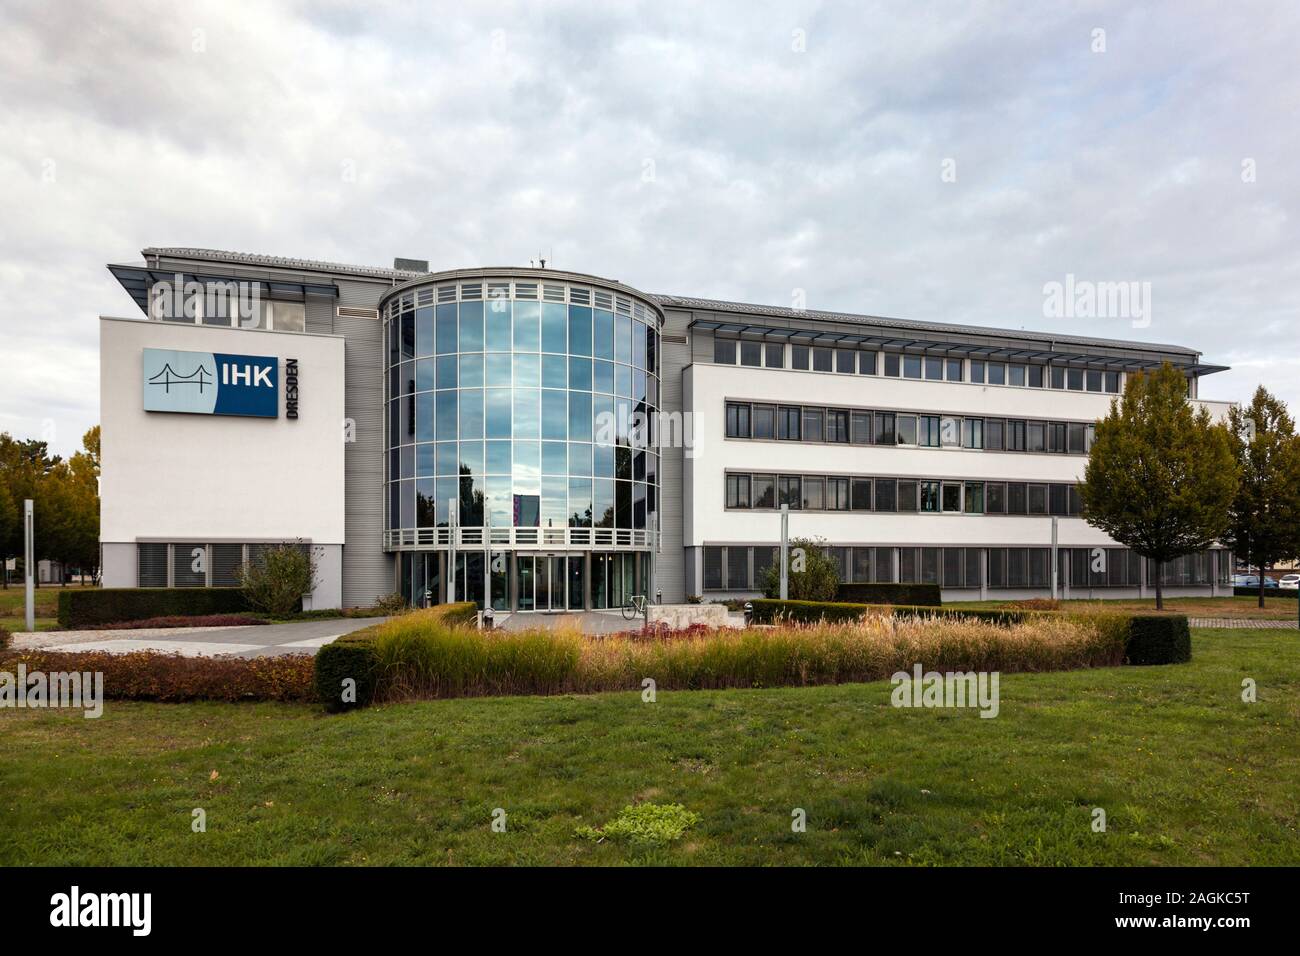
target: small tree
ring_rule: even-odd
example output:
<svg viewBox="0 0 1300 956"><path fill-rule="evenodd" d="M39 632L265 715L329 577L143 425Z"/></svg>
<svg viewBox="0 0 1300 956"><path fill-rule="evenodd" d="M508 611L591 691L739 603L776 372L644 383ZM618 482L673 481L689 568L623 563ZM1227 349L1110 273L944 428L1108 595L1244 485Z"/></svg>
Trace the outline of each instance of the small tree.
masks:
<svg viewBox="0 0 1300 956"><path fill-rule="evenodd" d="M1294 423L1281 402L1260 385L1249 407L1241 409L1234 406L1229 412L1229 441L1237 463L1239 483L1236 495L1232 502L1226 540L1259 571L1258 605L1264 608L1264 571L1278 560L1300 556L1300 438L1295 433Z"/></svg>
<svg viewBox="0 0 1300 956"><path fill-rule="evenodd" d="M797 538L789 543L789 556L788 595L791 600L832 601L836 599L840 582L840 566L825 548L821 539ZM779 598L780 580L779 556L777 560L766 571L763 583L764 595L769 598Z"/></svg>
<svg viewBox="0 0 1300 956"><path fill-rule="evenodd" d="M250 561L241 566L239 573L240 586L250 606L276 616L284 616L296 610L301 600L315 589L316 581L316 566L309 549L299 542L280 544L264 548Z"/></svg>
<svg viewBox="0 0 1300 956"><path fill-rule="evenodd" d="M1237 476L1225 426L1213 423L1205 407L1194 413L1187 399L1187 379L1167 363L1154 373L1130 375L1122 398L1112 400L1109 414L1097 426L1083 481L1079 485L1085 519L1115 540L1157 564L1156 608L1163 609L1163 583L1160 564L1207 548L1223 534L1228 524L1228 509L1237 488Z"/></svg>

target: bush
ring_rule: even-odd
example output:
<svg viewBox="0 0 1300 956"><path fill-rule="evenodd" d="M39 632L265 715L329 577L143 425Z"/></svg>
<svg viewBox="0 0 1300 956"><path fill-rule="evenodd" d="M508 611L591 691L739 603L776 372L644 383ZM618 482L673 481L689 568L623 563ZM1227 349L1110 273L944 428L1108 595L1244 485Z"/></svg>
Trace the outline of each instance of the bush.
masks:
<svg viewBox="0 0 1300 956"><path fill-rule="evenodd" d="M7 656L3 666L8 669L24 663L29 671L100 672L104 674L104 694L107 699L173 702L203 700L235 702L240 701L310 701L314 698L312 657L304 654L240 658L231 656L199 658L145 651L122 654L103 651L59 652L30 649Z"/></svg>
<svg viewBox="0 0 1300 956"><path fill-rule="evenodd" d="M119 589L84 589L61 591L58 596L58 622L63 629L74 629L124 621L134 621L158 617L236 614L251 609L242 592L237 589L217 588L123 588Z"/></svg>
<svg viewBox="0 0 1300 956"><path fill-rule="evenodd" d="M392 592L377 599L371 609L378 615L385 616L395 616L409 612L412 608L405 597L399 592Z"/></svg>
<svg viewBox="0 0 1300 956"><path fill-rule="evenodd" d="M1187 662L1191 660L1191 644L1188 618L1181 616L1147 615L1134 615L1129 620L1128 638L1126 648L1126 663L1133 665L1151 665Z"/></svg>
<svg viewBox="0 0 1300 956"><path fill-rule="evenodd" d="M6 650L11 646L12 640L12 634L7 630L0 626L0 651Z"/></svg>
<svg viewBox="0 0 1300 956"><path fill-rule="evenodd" d="M374 700L379 668L375 645L375 627L343 636L319 649L315 656L313 685L316 698L328 711L335 712L366 706ZM344 684L349 680L353 681L351 685ZM354 693L348 694L349 686Z"/></svg>
<svg viewBox="0 0 1300 956"><path fill-rule="evenodd" d="M309 549L297 544L287 543L261 549L252 560L241 566L239 570L240 587L250 606L274 615L289 614L300 608L303 598L314 590L316 583L315 563Z"/></svg>
<svg viewBox="0 0 1300 956"><path fill-rule="evenodd" d="M1272 597L1295 598L1300 597L1300 589L1285 589L1276 587L1272 588L1266 587L1264 591L1265 597ZM1234 587L1233 592L1234 596L1248 597L1257 598L1259 591L1258 587Z"/></svg>
<svg viewBox="0 0 1300 956"><path fill-rule="evenodd" d="M791 567L788 574L788 597L793 600L822 601L833 601L840 583L840 567L820 541L807 538L797 538L789 542ZM766 598L777 598L779 594L780 569L779 560L767 569L762 585ZM804 566L802 570L794 570L795 559L794 552L800 548L804 553Z"/></svg>
<svg viewBox="0 0 1300 956"><path fill-rule="evenodd" d="M962 618L988 622L1006 626L1026 621L1033 617L1035 612L1007 608L979 609L963 609L927 606L885 605L839 602L785 601L761 599L753 601L753 620L757 623L771 623L780 622L807 623L847 621L857 620L869 614L877 616Z"/></svg>
<svg viewBox="0 0 1300 956"><path fill-rule="evenodd" d="M941 606L941 588L936 584L926 584L854 583L840 585L836 595L837 601L847 603L926 606Z"/></svg>

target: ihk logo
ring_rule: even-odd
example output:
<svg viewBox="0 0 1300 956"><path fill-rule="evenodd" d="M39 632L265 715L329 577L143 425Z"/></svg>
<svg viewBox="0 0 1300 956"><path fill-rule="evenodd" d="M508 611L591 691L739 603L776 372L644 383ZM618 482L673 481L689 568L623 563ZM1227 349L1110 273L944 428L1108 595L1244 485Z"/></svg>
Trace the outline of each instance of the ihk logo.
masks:
<svg viewBox="0 0 1300 956"><path fill-rule="evenodd" d="M270 379L271 366L245 364L241 366L227 363L222 365L222 385L241 385L251 387L261 387L274 388L274 384Z"/></svg>

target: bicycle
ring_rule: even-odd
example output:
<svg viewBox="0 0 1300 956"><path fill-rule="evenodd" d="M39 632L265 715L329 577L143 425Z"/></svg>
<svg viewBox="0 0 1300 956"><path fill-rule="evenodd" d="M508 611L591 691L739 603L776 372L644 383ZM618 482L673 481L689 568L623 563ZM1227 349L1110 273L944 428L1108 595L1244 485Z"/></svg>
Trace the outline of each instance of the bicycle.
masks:
<svg viewBox="0 0 1300 956"><path fill-rule="evenodd" d="M645 595L633 595L622 607L622 613L624 620L631 621L640 616L645 616L647 601Z"/></svg>

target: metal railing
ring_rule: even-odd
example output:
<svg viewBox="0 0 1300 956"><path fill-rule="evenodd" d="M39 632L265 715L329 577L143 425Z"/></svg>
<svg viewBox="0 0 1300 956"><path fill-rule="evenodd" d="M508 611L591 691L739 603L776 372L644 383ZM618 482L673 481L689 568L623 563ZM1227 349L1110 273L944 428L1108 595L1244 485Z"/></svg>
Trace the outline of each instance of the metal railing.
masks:
<svg viewBox="0 0 1300 956"><path fill-rule="evenodd" d="M517 550L541 549L584 550L640 550L655 549L658 535L652 530L640 529L563 527L557 528L535 527L486 528L473 526L443 527L408 529L391 529L384 532L384 548L388 550L411 549L446 549L452 546L452 533L456 534L454 545L457 550L484 549L485 543L494 548ZM490 534L490 541L485 542L485 534Z"/></svg>

